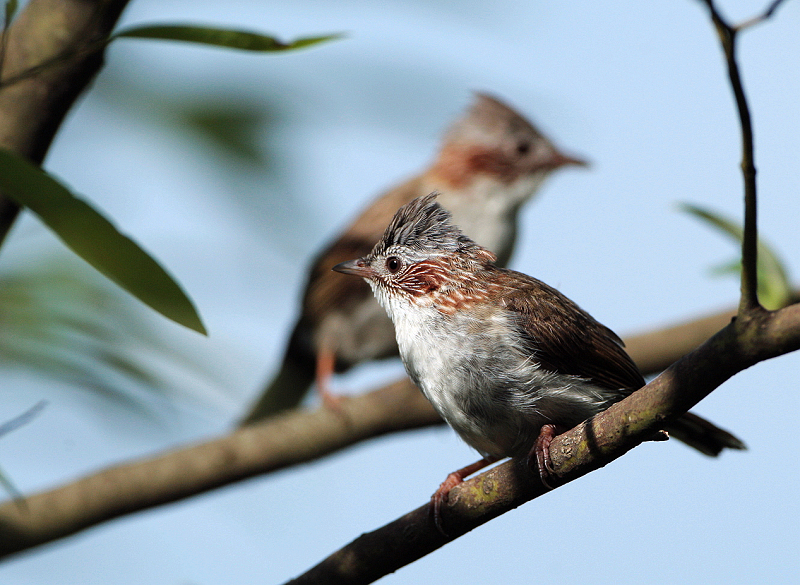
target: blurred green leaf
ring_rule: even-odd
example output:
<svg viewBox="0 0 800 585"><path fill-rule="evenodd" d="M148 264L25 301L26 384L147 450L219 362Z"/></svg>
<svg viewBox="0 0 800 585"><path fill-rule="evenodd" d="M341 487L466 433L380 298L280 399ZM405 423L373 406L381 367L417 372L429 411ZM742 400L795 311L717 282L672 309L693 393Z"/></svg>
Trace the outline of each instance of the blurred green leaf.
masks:
<svg viewBox="0 0 800 585"><path fill-rule="evenodd" d="M790 302L792 295L792 287L783 263L772 248L759 238L757 246L757 271L759 300L765 308L773 310L786 306ZM743 228L737 223L709 209L686 203L679 205L681 210L694 216L715 228L740 244L743 239ZM741 273L741 260L738 259L713 269L716 274Z"/></svg>
<svg viewBox="0 0 800 585"><path fill-rule="evenodd" d="M18 4L16 0L7 0L5 7L5 15L4 26L7 28L10 24L17 10Z"/></svg>
<svg viewBox="0 0 800 585"><path fill-rule="evenodd" d="M0 368L27 371L95 392L127 409L146 415L157 414L176 399L188 398L196 404L207 405L213 402L217 408L227 389L225 378L218 376L213 358L217 353L208 353L206 340L169 324L66 251L60 250L58 255L45 261L25 262L17 269L0 271Z"/></svg>
<svg viewBox="0 0 800 585"><path fill-rule="evenodd" d="M46 405L46 401L41 401L20 415L4 423L0 424L0 437L26 424L36 417ZM6 475L0 469L0 483L13 499L18 502L22 501L22 495Z"/></svg>
<svg viewBox="0 0 800 585"><path fill-rule="evenodd" d="M0 484L14 501L20 503L24 501L23 496L11 481L0 468Z"/></svg>
<svg viewBox="0 0 800 585"><path fill-rule="evenodd" d="M34 418L43 410L47 403L46 401L42 400L37 403L32 407L20 415L4 423L0 424L0 437L19 428L30 422Z"/></svg>
<svg viewBox="0 0 800 585"><path fill-rule="evenodd" d="M741 263L739 259L737 259L712 267L711 271L714 275L718 276L729 275L739 275L741 270Z"/></svg>
<svg viewBox="0 0 800 585"><path fill-rule="evenodd" d="M206 331L194 306L181 288L162 267L133 241L119 232L110 222L85 202L77 198L62 184L33 164L9 151L0 148L0 189L8 196L37 214L47 226L57 234L67 246L102 273L149 306L175 322L204 334Z"/></svg>
<svg viewBox="0 0 800 585"><path fill-rule="evenodd" d="M266 164L263 149L259 143L259 134L264 122L264 113L248 105L202 103L200 104L184 104L176 111L191 131L195 132L225 153L246 164L262 166Z"/></svg>
<svg viewBox="0 0 800 585"><path fill-rule="evenodd" d="M118 38L132 38L168 40L190 42L257 52L275 52L299 49L342 38L343 34L334 34L300 38L289 42L282 42L274 37L250 32L219 28L185 25L153 25L128 28L114 34L111 40Z"/></svg>

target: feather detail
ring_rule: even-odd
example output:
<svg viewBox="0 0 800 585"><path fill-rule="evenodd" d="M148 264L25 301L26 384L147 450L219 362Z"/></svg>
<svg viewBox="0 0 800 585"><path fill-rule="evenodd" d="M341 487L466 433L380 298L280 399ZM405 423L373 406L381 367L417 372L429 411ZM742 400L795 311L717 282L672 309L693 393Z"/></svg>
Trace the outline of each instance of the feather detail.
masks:
<svg viewBox="0 0 800 585"><path fill-rule="evenodd" d="M466 441L485 456L495 457L528 455L544 425L571 427L610 406L644 385L645 381L617 335L560 292L531 276L495 266L495 256L463 234L436 200L436 192L401 207L370 254L356 262L378 298L394 322L400 353L408 373L441 415ZM666 426L677 437L704 453L714 456L724 448L741 448L743 444L728 433L690 413Z"/></svg>

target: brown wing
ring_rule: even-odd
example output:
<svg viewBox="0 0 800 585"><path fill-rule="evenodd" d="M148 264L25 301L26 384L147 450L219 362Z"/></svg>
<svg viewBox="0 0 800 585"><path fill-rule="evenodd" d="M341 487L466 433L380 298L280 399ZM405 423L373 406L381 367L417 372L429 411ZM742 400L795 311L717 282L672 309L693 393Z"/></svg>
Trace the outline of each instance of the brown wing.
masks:
<svg viewBox="0 0 800 585"><path fill-rule="evenodd" d="M367 255L381 238L397 209L420 195L422 187L420 179L415 177L389 191L371 203L351 224L343 234L317 256L312 265L303 299L303 319L313 326L318 325L325 316L336 310L346 311L348 305L366 297L373 297L369 286L361 279L331 271L333 265Z"/></svg>
<svg viewBox="0 0 800 585"><path fill-rule="evenodd" d="M523 337L529 345L532 354L542 367L550 371L583 377L609 389L637 389L644 385L644 380L633 361L624 350L624 344L615 333L597 321L575 303L553 288L527 275L504 269L492 267L492 269L514 277L515 286L505 287L502 296L504 304L518 315L518 324ZM499 278L500 283L507 278Z"/></svg>
<svg viewBox="0 0 800 585"><path fill-rule="evenodd" d="M348 304L373 294L364 280L332 271L332 267L338 263L359 258L369 253L375 242L362 239L345 239L344 237L339 239L319 257L312 266L303 300L303 317L309 324L318 325L324 317L337 310L344 310Z"/></svg>

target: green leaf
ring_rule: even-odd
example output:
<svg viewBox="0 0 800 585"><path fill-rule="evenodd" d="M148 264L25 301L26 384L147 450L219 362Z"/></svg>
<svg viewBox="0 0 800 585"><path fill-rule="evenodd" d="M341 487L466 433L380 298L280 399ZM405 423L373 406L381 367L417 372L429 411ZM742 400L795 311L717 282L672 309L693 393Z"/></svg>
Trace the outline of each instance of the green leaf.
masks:
<svg viewBox="0 0 800 585"><path fill-rule="evenodd" d="M25 500L22 495L9 478L8 479L3 472L0 468L0 486L2 486L13 500L19 505Z"/></svg>
<svg viewBox="0 0 800 585"><path fill-rule="evenodd" d="M128 28L113 35L112 39L120 38L160 39L198 43L249 51L264 52L273 52L299 49L342 38L343 34L334 34L300 38L289 42L282 42L274 37L250 32L209 27L182 25L154 25Z"/></svg>
<svg viewBox="0 0 800 585"><path fill-rule="evenodd" d="M0 424L0 437L26 424L38 415L41 411L46 406L47 402L43 400L39 402L22 414L4 423ZM18 504L23 503L23 497L19 491L5 474L0 469L0 484Z"/></svg>
<svg viewBox="0 0 800 585"><path fill-rule="evenodd" d="M759 238L757 245L757 272L759 300L765 308L774 310L785 306L790 302L792 295L792 287L783 263L772 248ZM741 244L743 237L743 228L735 222L709 209L683 202L679 207L684 211L700 219ZM716 269L715 273L741 272L741 260L737 259Z"/></svg>
<svg viewBox="0 0 800 585"><path fill-rule="evenodd" d="M171 320L206 335L205 328L193 304L181 288L161 266L132 240L118 231L113 224L82 200L76 197L63 185L36 166L8 150L0 149L0 190L6 195L38 215L44 223L58 235L66 245L99 271L146 304Z"/></svg>
<svg viewBox="0 0 800 585"><path fill-rule="evenodd" d="M248 105L241 105L230 103L220 104L203 102L195 105L181 103L176 109L176 115L183 122L182 129L187 129L201 136L226 155L235 157L239 161L263 169L269 164L264 154L260 138L265 116L264 112Z"/></svg>
<svg viewBox="0 0 800 585"><path fill-rule="evenodd" d="M711 273L716 276L735 275L739 275L741 270L741 262L738 258L725 263L715 266L711 268Z"/></svg>
<svg viewBox="0 0 800 585"><path fill-rule="evenodd" d="M105 402L112 402L134 414L149 418L163 416L164 400L172 402L189 400L203 406L217 407L228 389L221 372L211 358L214 350L191 332L167 326L167 321L63 247L24 262L5 263L0 268L0 376L11 371L33 371L38 376L60 381L95 394Z"/></svg>
<svg viewBox="0 0 800 585"><path fill-rule="evenodd" d="M21 427L33 420L45 407L47 405L47 401L43 400L37 403L22 414L10 420L0 424L0 437Z"/></svg>
<svg viewBox="0 0 800 585"><path fill-rule="evenodd" d="M6 29L9 26L17 10L18 5L17 0L7 0L5 7L5 18L4 25Z"/></svg>

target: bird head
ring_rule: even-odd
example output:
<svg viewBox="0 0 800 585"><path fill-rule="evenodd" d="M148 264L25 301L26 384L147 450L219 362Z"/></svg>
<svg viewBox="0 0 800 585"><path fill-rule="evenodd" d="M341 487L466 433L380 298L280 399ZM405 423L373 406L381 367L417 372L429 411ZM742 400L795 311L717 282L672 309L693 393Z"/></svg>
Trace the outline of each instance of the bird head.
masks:
<svg viewBox="0 0 800 585"><path fill-rule="evenodd" d="M378 299L386 308L389 298L399 297L411 299L433 294L442 289L455 288L483 266L494 262L496 258L493 253L477 244L452 223L450 213L436 202L437 192L416 199L401 207L395 214L381 239L367 256L335 265L332 270L362 277L370 284Z"/></svg>

